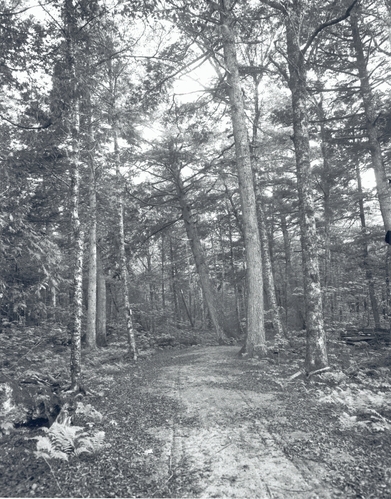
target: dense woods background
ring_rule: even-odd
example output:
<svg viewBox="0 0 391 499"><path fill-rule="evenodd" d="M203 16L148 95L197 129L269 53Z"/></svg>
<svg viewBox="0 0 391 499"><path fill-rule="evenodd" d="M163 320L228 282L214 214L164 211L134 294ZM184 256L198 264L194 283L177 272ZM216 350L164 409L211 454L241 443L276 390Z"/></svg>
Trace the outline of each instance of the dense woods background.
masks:
<svg viewBox="0 0 391 499"><path fill-rule="evenodd" d="M58 327L59 341L70 342L72 383L76 388L81 376L81 341L90 349L104 347L113 332L126 339L133 357L158 341L169 344L185 333L193 339L211 329L221 344L246 338L243 352L249 356L266 354L265 330L275 344L284 344L306 329L306 369L308 373L328 367L326 338L337 338L345 329L389 330L390 312L391 172L390 62L391 58L391 2L360 0L318 2L313 0L220 2L67 0L32 3L17 0L1 2L0 23L2 46L0 68L1 239L0 274L2 327Z"/></svg>

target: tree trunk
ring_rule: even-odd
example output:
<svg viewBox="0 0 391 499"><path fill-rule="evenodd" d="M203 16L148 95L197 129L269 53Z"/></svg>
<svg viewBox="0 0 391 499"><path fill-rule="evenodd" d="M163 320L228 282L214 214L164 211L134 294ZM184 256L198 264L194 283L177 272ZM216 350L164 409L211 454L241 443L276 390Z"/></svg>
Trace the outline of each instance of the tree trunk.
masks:
<svg viewBox="0 0 391 499"><path fill-rule="evenodd" d="M374 105L374 99L367 68L367 60L364 53L363 45L358 26L358 19L357 8L354 8L350 16L350 21L352 32L358 70L360 81L360 91L365 113L367 134L373 169L375 173L377 192L383 221L386 232L391 230L391 193L385 166L383 161L381 148L379 140L379 133L376 124L377 115Z"/></svg>
<svg viewBox="0 0 391 499"><path fill-rule="evenodd" d="M134 329L133 324L132 311L129 298L128 276L125 241L124 214L123 191L122 178L120 172L120 164L118 142L117 131L115 123L113 123L114 148L117 183L117 201L118 223L119 234L120 260L121 277L124 305L124 310L129 351L135 361L137 361L137 353Z"/></svg>
<svg viewBox="0 0 391 499"><path fill-rule="evenodd" d="M182 289L180 289L180 294L182 299L186 314L189 320L191 327L194 328L194 323L191 315L191 311L190 311L188 306Z"/></svg>
<svg viewBox="0 0 391 499"><path fill-rule="evenodd" d="M88 304L87 317L86 340L87 346L92 349L96 349L96 326L97 304L97 212L96 189L96 175L94 162L90 152L89 165L90 169L89 190L89 199L90 203L89 210L89 254L88 277ZM92 144L92 138L90 137L90 141Z"/></svg>
<svg viewBox="0 0 391 499"><path fill-rule="evenodd" d="M231 218L229 210L227 206L228 220L228 230L230 253L230 265L233 278L234 285L235 307L236 317L239 330L240 334L243 334L242 326L241 321L241 315L240 298L239 296L237 272L235 265L234 252L233 240L232 233Z"/></svg>
<svg viewBox="0 0 391 499"><path fill-rule="evenodd" d="M359 163L360 162L356 161L356 175L359 198L359 210L363 241L363 260L365 272L368 288L371 304L375 327L380 329L380 316L378 303L375 291L375 285L372 271L370 267L368 246L367 241L366 224L362 186Z"/></svg>
<svg viewBox="0 0 391 499"><path fill-rule="evenodd" d="M176 269L175 265L172 239L170 236L170 268L171 286L174 316L176 324L178 325L180 320L179 315L178 298L176 282Z"/></svg>
<svg viewBox="0 0 391 499"><path fill-rule="evenodd" d="M379 138L379 133L376 124L377 114L375 110L373 93L371 88L367 66L367 60L364 53L364 49L358 25L358 7L355 7L350 16L350 20L358 70L360 81L360 91L365 113L366 121L366 126L370 151L372 164L375 175L377 192L383 221L386 233L391 230L391 195L390 188L384 163ZM391 245L388 246L386 265L386 274L390 275L391 253Z"/></svg>
<svg viewBox="0 0 391 499"><path fill-rule="evenodd" d="M293 274L292 269L292 263L291 250L288 230L285 213L281 209L280 213L281 229L283 236L284 247L285 263L285 284L284 288L285 300L285 319L286 327L288 328L290 323L289 320L289 311L291 310L292 302L292 290L293 286L292 277Z"/></svg>
<svg viewBox="0 0 391 499"><path fill-rule="evenodd" d="M97 345L101 347L107 345L106 328L107 321L106 312L107 301L106 294L106 278L104 272L102 261L100 256L98 253L97 264L97 306L96 329L96 339Z"/></svg>
<svg viewBox="0 0 391 499"><path fill-rule="evenodd" d="M209 270L205 259L204 254L195 220L187 201L182 180L180 176L180 172L178 172L176 180L176 186L177 194L187 235L191 248L204 297L207 305L210 317L218 339L221 344L227 340L225 334L220 324L216 298L209 275ZM188 316L189 311L187 310Z"/></svg>
<svg viewBox="0 0 391 499"><path fill-rule="evenodd" d="M323 193L324 221L324 259L323 292L323 300L324 314L331 309L331 296L329 293L331 270L331 239L330 232L332 216L331 202L330 167L330 151L327 131L325 125L325 115L323 107L322 92L321 94L321 99L317 106L317 109L320 122L321 148L323 163L323 167L321 175L321 186Z"/></svg>
<svg viewBox="0 0 391 499"><path fill-rule="evenodd" d="M51 289L51 300L52 314L52 318L54 322L57 322L57 290L55 286L52 286Z"/></svg>
<svg viewBox="0 0 391 499"><path fill-rule="evenodd" d="M387 11L387 16L386 23L388 30L389 45L391 46L391 0L384 0L384 3L386 7Z"/></svg>
<svg viewBox="0 0 391 499"><path fill-rule="evenodd" d="M243 222L244 243L246 252L247 276L247 334L246 341L243 351L250 356L257 354L266 355L266 347L264 323L264 306L262 269L261 246L257 218L256 202L248 134L243 99L243 95L240 81L236 51L236 42L233 27L234 21L230 15L231 0L220 0L220 18L222 39L227 75L233 132L235 142L236 164L238 173Z"/></svg>
<svg viewBox="0 0 391 499"><path fill-rule="evenodd" d="M274 330L278 338L287 337L281 320L279 308L277 303L274 274L272 260L272 245L270 242L266 224L266 219L263 207L262 193L257 180L257 172L256 168L258 161L258 130L261 113L259 102L259 87L260 79L259 75L253 75L254 97L254 115L253 119L251 148L254 173L255 190L257 202L257 207L261 245L261 249L264 275L266 296L272 312L272 321Z"/></svg>
<svg viewBox="0 0 391 499"><path fill-rule="evenodd" d="M229 293L226 292L226 283L228 270L226 264L224 243L223 236L223 221L221 217L217 224L217 228L219 240L219 249L218 251L221 255L221 289L220 298L222 305L222 309L226 311L226 307L231 305L231 301L229 299ZM239 335L239 325L236 326L234 322L229 330L229 335L234 337ZM217 257L218 253L216 253L216 275L218 270L217 265ZM232 318L232 315L228 316L228 317ZM234 316L236 320L236 313ZM235 329L237 332L236 334Z"/></svg>
<svg viewBox="0 0 391 499"><path fill-rule="evenodd" d="M67 67L69 74L69 84L71 92L70 105L69 133L71 140L70 172L71 178L71 221L73 240L73 268L71 312L71 357L70 361L71 379L71 387L76 391L80 388L81 380L81 335L83 303L82 298L82 291L84 236L81 226L79 215L80 178L80 102L77 94L78 83L75 66L75 55L74 36L77 28L72 0L64 0L64 17L66 44Z"/></svg>
<svg viewBox="0 0 391 499"><path fill-rule="evenodd" d="M272 311L272 321L274 330L279 338L284 337L288 339L287 335L282 323L276 297L273 271L269 248L269 240L266 225L265 217L262 205L261 203L258 204L259 222L262 250L263 261L266 289L266 293L269 305Z"/></svg>
<svg viewBox="0 0 391 499"><path fill-rule="evenodd" d="M148 298L149 304L149 310L148 314L149 318L149 328L153 335L155 332L155 288L153 280L152 271L152 266L151 255L149 247L147 249L147 253L146 257L147 261L148 281L149 294Z"/></svg>
<svg viewBox="0 0 391 499"><path fill-rule="evenodd" d="M82 321L83 299L83 289L82 285L83 271L84 237L79 218L79 200L80 174L77 161L74 156L71 181L72 191L72 226L74 250L74 262L72 292L71 332L71 378L72 388L77 391L81 383L81 337Z"/></svg>
<svg viewBox="0 0 391 499"><path fill-rule="evenodd" d="M165 238L164 234L162 234L161 239L161 289L162 309L165 321L166 319L166 302L165 283L165 262L166 258L165 253Z"/></svg>
<svg viewBox="0 0 391 499"><path fill-rule="evenodd" d="M306 372L310 373L328 366L326 342L323 320L322 301L318 258L316 225L312 186L312 174L310 160L310 146L308 128L306 78L306 71L304 58L299 44L298 35L301 29L301 17L298 7L296 10L292 9L286 17L287 48L289 64L289 84L292 95L292 101L294 141L299 202L301 241L304 280L305 316L307 340L306 345Z"/></svg>

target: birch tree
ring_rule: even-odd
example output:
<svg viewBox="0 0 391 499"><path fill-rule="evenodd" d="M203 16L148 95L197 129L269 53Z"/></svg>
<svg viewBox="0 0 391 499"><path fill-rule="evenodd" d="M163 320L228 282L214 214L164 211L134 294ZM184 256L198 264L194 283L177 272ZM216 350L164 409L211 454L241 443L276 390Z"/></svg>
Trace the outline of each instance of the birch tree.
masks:
<svg viewBox="0 0 391 499"><path fill-rule="evenodd" d="M78 76L76 70L76 60L75 45L78 29L73 0L65 0L63 10L64 26L66 49L67 75L68 75L70 95L69 102L69 134L71 141L70 165L71 179L71 220L74 252L73 257L72 299L71 308L71 377L72 387L75 391L80 387L81 379L81 339L82 317L82 289L84 236L81 226L79 211L80 181L81 177L80 142L80 102L78 94Z"/></svg>

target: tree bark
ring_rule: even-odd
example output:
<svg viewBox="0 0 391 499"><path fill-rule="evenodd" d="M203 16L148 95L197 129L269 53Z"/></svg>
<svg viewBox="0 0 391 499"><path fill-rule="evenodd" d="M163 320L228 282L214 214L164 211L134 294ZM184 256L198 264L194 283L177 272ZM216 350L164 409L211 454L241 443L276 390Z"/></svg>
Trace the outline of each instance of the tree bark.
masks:
<svg viewBox="0 0 391 499"><path fill-rule="evenodd" d="M262 249L263 263L267 298L272 311L272 319L273 327L279 338L284 337L288 339L287 335L282 323L276 297L273 271L269 248L269 240L266 225L265 217L262 205L260 202L258 205L259 221L260 233Z"/></svg>
<svg viewBox="0 0 391 499"><path fill-rule="evenodd" d="M322 94L321 92L321 99L317 106L318 115L320 120L321 151L322 153L323 167L321 175L321 186L323 193L324 221L324 264L323 287L323 305L325 313L331 308L330 304L331 300L328 289L330 285L331 267L331 236L330 232L332 216L331 201L330 168L330 150L327 131L325 125L325 115L323 107Z"/></svg>
<svg viewBox="0 0 391 499"><path fill-rule="evenodd" d="M166 302L165 281L165 263L166 259L165 250L165 237L163 233L162 232L161 241L161 290L162 308L164 317L166 320L166 315L165 311L166 307Z"/></svg>
<svg viewBox="0 0 391 499"><path fill-rule="evenodd" d="M377 193L379 201L381 213L386 233L391 230L391 195L390 188L385 167L383 160L378 130L376 124L377 115L374 104L374 99L367 68L367 60L364 53L364 47L359 30L358 19L358 7L355 7L350 16L350 20L358 70L360 81L360 91L365 113L367 134L371 157L372 165L375 174ZM388 245L386 264L386 274L390 275L391 253L391 245Z"/></svg>
<svg viewBox="0 0 391 499"><path fill-rule="evenodd" d="M187 317L192 328L194 328L194 323L191 315L191 311L190 311L188 306L182 289L180 289L180 293L184 307L186 314Z"/></svg>
<svg viewBox="0 0 391 499"><path fill-rule="evenodd" d="M75 43L74 38L77 27L72 0L64 0L64 18L66 45L67 66L69 77L69 86L71 91L69 116L69 133L71 140L70 171L71 179L71 221L73 240L73 268L71 312L71 355L70 364L72 389L76 391L80 388L82 367L81 360L81 336L83 303L82 298L83 258L84 250L84 236L81 226L79 214L80 179L80 102L77 94L78 86L75 63Z"/></svg>
<svg viewBox="0 0 391 499"><path fill-rule="evenodd" d="M117 202L118 224L119 233L120 261L121 277L124 305L124 312L126 325L127 337L129 347L129 351L135 361L137 361L137 352L133 322L132 311L129 298L128 275L125 240L124 215L123 189L122 182L122 178L120 172L120 165L118 141L117 130L115 123L113 123L114 151L117 182Z"/></svg>
<svg viewBox="0 0 391 499"><path fill-rule="evenodd" d="M264 308L261 245L257 217L256 202L248 134L236 52L236 42L233 27L233 20L230 14L231 0L220 0L220 22L229 93L233 131L235 143L236 163L238 175L242 211L244 240L246 254L247 276L247 332L246 341L243 351L250 356L257 354L266 355L266 347L264 321Z"/></svg>
<svg viewBox="0 0 391 499"><path fill-rule="evenodd" d="M367 68L367 61L364 53L364 49L358 25L358 17L357 8L354 8L350 16L350 20L356 57L357 67L360 80L360 91L365 113L367 134L373 169L375 174L377 191L384 226L386 232L391 230L391 193L386 171L382 156L378 130L376 126L376 121L377 115L374 105L374 99Z"/></svg>
<svg viewBox="0 0 391 499"><path fill-rule="evenodd" d="M107 345L106 328L107 322L106 309L107 303L106 283L106 279L103 266L101 257L98 252L97 261L97 305L96 328L96 339L97 345L101 347Z"/></svg>
<svg viewBox="0 0 391 499"><path fill-rule="evenodd" d="M254 97L254 114L252 132L252 141L251 145L256 198L257 202L258 222L261 244L261 251L262 257L266 296L272 313L272 320L273 326L278 338L286 337L286 332L283 326L277 301L273 265L272 246L270 243L266 223L266 219L263 207L262 193L257 180L257 172L256 168L258 160L258 129L261 115L261 111L259 103L259 88L260 79L259 75L253 75Z"/></svg>
<svg viewBox="0 0 391 499"><path fill-rule="evenodd" d="M55 286L52 286L51 289L51 294L50 292L51 300L52 314L52 318L54 322L57 322L57 290Z"/></svg>
<svg viewBox="0 0 391 499"><path fill-rule="evenodd" d="M310 373L328 366L328 361L323 318L321 289L317 245L317 236L312 183L312 174L310 160L310 148L307 111L306 72L304 57L300 47L299 36L301 25L301 14L298 3L285 18L288 57L289 65L289 84L292 95L293 127L294 133L293 139L295 148L297 183L299 199L300 223L304 284L306 335L306 372Z"/></svg>
<svg viewBox="0 0 391 499"><path fill-rule="evenodd" d="M174 317L177 325L179 324L180 318L179 316L178 297L176 281L176 268L174 259L174 255L172 238L171 236L169 240L170 244L170 270L171 286L173 306Z"/></svg>
<svg viewBox="0 0 391 499"><path fill-rule="evenodd" d="M89 253L88 276L88 305L87 316L86 339L87 346L92 349L96 349L96 333L97 299L97 212L96 189L96 178L95 165L92 156L92 152L90 152L89 163L90 172L89 185ZM92 145L91 128L90 131L90 147L92 151Z"/></svg>
<svg viewBox="0 0 391 499"><path fill-rule="evenodd" d="M147 263L148 279L149 297L148 295L149 307L148 315L149 317L149 328L153 335L155 332L155 289L152 272L152 268L151 253L149 247L147 247L147 252L146 257Z"/></svg>
<svg viewBox="0 0 391 499"><path fill-rule="evenodd" d="M82 321L83 299L83 288L82 284L83 272L84 236L81 226L79 216L79 202L80 172L78 166L78 161L74 155L71 181L72 191L71 200L72 210L72 226L74 250L74 262L72 292L71 332L71 379L72 387L75 391L80 387L81 381L81 337ZM73 153L77 152L74 148Z"/></svg>
<svg viewBox="0 0 391 499"><path fill-rule="evenodd" d="M241 335L243 332L241 321L241 312L239 292L238 288L238 284L237 271L235 266L234 249L232 233L231 216L230 211L227 206L228 220L228 232L230 248L230 264L231 270L233 277L234 286L235 306L236 315L239 331Z"/></svg>
<svg viewBox="0 0 391 499"><path fill-rule="evenodd" d="M391 0L384 0L384 3L386 7L387 11L387 18L386 22L388 30L389 44L391 47Z"/></svg>
<svg viewBox="0 0 391 499"><path fill-rule="evenodd" d="M281 229L283 236L284 247L285 263L285 284L284 288L285 302L285 320L286 326L288 329L289 321L289 310L291 309L292 301L292 291L293 285L292 278L293 274L292 269L292 263L291 250L288 230L285 213L281 209L280 214Z"/></svg>

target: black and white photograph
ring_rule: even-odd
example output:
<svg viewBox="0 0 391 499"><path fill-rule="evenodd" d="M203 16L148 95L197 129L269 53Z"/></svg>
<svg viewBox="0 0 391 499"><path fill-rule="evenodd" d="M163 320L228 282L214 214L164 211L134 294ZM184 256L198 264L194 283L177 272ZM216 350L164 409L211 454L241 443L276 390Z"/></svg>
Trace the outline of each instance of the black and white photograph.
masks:
<svg viewBox="0 0 391 499"><path fill-rule="evenodd" d="M391 499L391 0L0 0L0 498L90 498Z"/></svg>

